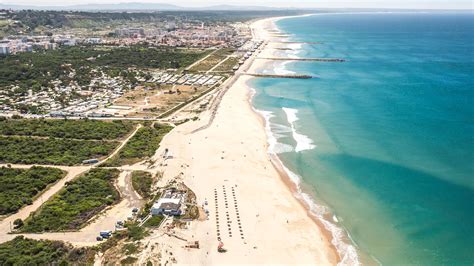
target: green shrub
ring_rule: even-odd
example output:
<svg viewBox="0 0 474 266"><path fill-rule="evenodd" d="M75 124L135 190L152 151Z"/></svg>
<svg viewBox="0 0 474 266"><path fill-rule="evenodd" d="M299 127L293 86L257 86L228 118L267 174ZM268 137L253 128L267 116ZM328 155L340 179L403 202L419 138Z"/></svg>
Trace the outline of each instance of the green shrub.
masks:
<svg viewBox="0 0 474 266"><path fill-rule="evenodd" d="M129 238L134 241L137 241L142 239L148 235L148 231L144 228L139 226L136 223L126 224L127 229L127 233Z"/></svg>
<svg viewBox="0 0 474 266"><path fill-rule="evenodd" d="M172 126L155 124L155 127L148 126L140 128L137 132L127 143L119 152L119 153L101 165L106 167L126 165L127 164L132 164L153 156L156 151L159 147L160 143L162 139L172 128Z"/></svg>
<svg viewBox="0 0 474 266"><path fill-rule="evenodd" d="M0 265L60 265L67 264L84 265L93 263L95 251L87 248L80 248L76 249L71 246L58 241L37 240L27 239L22 236L18 236L10 241L0 244Z"/></svg>
<svg viewBox="0 0 474 266"><path fill-rule="evenodd" d="M153 216L147 220L144 224L144 226L149 227L158 227L162 221L164 217L160 215L156 215L158 216Z"/></svg>
<svg viewBox="0 0 474 266"><path fill-rule="evenodd" d="M38 164L71 165L80 164L85 160L93 158L99 158L109 154L118 146L118 142L106 141L94 141L67 139L55 139L53 138L45 139L22 137L6 137L0 136L0 163Z"/></svg>
<svg viewBox="0 0 474 266"><path fill-rule="evenodd" d="M79 120L53 119L4 119L0 121L0 135L13 135L34 136L81 139L94 140L111 139L115 139L123 137L133 129L133 123L129 121L116 120L112 121L103 121L83 119Z"/></svg>
<svg viewBox="0 0 474 266"><path fill-rule="evenodd" d="M118 177L119 171L115 169L107 169L95 168L77 178L76 180L70 182L51 199L46 202L38 211L34 212L25 220L25 225L19 230L22 232L39 232L69 230L76 230L80 228L91 218L100 212L106 207L115 203L119 200L119 194L116 190L113 184L114 180Z"/></svg>
<svg viewBox="0 0 474 266"><path fill-rule="evenodd" d="M150 196L153 182L153 179L151 173L146 172L142 171L133 171L132 174L132 185L135 191L139 194L144 198L148 198Z"/></svg>
<svg viewBox="0 0 474 266"><path fill-rule="evenodd" d="M123 246L122 251L127 255L129 255L137 253L139 249L139 245L138 245L134 243L128 243Z"/></svg>
<svg viewBox="0 0 474 266"><path fill-rule="evenodd" d="M128 257L122 260L121 259L121 264L126 265L134 264L138 259L134 257L128 256Z"/></svg>
<svg viewBox="0 0 474 266"><path fill-rule="evenodd" d="M49 185L64 177L66 173L60 169L34 166L28 169L22 169L2 167L0 169L0 213L1 215L15 212L25 205L31 204L35 196L42 192Z"/></svg>

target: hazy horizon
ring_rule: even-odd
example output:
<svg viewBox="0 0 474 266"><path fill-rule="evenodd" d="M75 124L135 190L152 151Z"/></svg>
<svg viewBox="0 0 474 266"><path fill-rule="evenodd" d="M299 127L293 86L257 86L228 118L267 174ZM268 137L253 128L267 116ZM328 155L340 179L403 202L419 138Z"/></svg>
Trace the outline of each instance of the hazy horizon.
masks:
<svg viewBox="0 0 474 266"><path fill-rule="evenodd" d="M75 0L69 1L47 0L0 0L0 4L15 5L50 6L64 6L73 5L96 4L142 3L169 4L186 7L203 7L217 5L252 6L272 7L305 8L373 8L388 9L386 8L401 9L462 9L473 10L473 3L469 0L459 0L455 1L443 0L436 0L432 1L426 0L419 1L405 0L399 0L359 1L355 0L337 1L333 1L325 0L321 1L307 0L301 0L296 3L288 4L288 1L282 0L229 0L225 1L217 0L176 0L171 3L167 1L147 0L122 1L106 0L90 1L92 0Z"/></svg>

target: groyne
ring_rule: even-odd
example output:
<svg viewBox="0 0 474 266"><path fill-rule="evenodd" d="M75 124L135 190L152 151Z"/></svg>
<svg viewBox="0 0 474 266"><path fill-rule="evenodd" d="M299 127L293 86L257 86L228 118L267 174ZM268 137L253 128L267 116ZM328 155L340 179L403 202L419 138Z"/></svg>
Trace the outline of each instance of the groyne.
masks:
<svg viewBox="0 0 474 266"><path fill-rule="evenodd" d="M296 58L278 57L258 57L255 59L269 60L288 61L307 61L326 62L343 62L347 61L345 59L335 58Z"/></svg>
<svg viewBox="0 0 474 266"><path fill-rule="evenodd" d="M316 76L307 75L301 74L271 74L253 73L244 73L242 74L256 77L271 78L287 78L300 79L304 79L319 78Z"/></svg>
<svg viewBox="0 0 474 266"><path fill-rule="evenodd" d="M303 42L287 41L271 41L271 43L287 44L324 44L321 42Z"/></svg>

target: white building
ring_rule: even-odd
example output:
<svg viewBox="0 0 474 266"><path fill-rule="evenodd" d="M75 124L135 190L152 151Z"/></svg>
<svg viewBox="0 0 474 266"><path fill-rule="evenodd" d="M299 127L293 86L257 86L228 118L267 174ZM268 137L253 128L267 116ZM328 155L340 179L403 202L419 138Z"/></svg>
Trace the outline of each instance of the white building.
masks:
<svg viewBox="0 0 474 266"><path fill-rule="evenodd" d="M158 201L154 203L151 209L151 213L153 216L166 214L167 215L172 215L174 216L183 215L185 211L185 204L186 192L177 190L174 187L165 191L162 196Z"/></svg>
<svg viewBox="0 0 474 266"><path fill-rule="evenodd" d="M169 215L181 215L182 211L181 210L181 198L161 198L155 203L154 203L151 209L151 213L153 216L166 214Z"/></svg>

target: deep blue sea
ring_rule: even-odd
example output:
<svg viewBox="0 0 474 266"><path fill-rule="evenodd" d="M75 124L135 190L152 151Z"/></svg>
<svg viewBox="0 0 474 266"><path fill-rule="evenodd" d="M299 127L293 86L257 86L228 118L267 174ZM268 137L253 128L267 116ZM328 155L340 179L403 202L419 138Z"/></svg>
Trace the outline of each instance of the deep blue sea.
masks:
<svg viewBox="0 0 474 266"><path fill-rule="evenodd" d="M260 71L266 72L310 74L320 77L307 80L262 78L251 80L256 93L252 104L270 120L270 149L277 154L287 168L302 180L301 188L318 204L313 206L314 211L336 235L335 241L348 262L355 259L348 257L352 246L358 250L358 260L364 261L369 258L385 265L474 265L474 13L417 13L327 14L281 20L277 24L281 31L290 34L291 41L319 42L323 44L290 44L291 51L277 50L277 56L326 57L347 59L342 63L300 62L277 63ZM345 236L339 235L337 228L345 230Z"/></svg>

